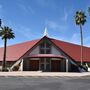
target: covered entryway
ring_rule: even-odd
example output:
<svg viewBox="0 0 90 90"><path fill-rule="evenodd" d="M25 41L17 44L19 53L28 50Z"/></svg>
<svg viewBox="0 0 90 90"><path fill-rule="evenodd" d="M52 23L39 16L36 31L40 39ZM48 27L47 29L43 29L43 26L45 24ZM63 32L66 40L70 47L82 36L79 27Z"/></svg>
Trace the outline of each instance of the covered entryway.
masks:
<svg viewBox="0 0 90 90"><path fill-rule="evenodd" d="M39 69L39 60L30 60L30 71L38 71Z"/></svg>
<svg viewBox="0 0 90 90"><path fill-rule="evenodd" d="M51 64L50 62L51 62L50 58L41 58L39 62L39 67L40 71L45 71L47 72L52 71L50 70Z"/></svg>
<svg viewBox="0 0 90 90"><path fill-rule="evenodd" d="M61 70L61 63L60 62L62 61L58 60L52 60L51 63L51 71L54 72L60 72Z"/></svg>
<svg viewBox="0 0 90 90"><path fill-rule="evenodd" d="M39 71L53 72L57 72L66 71L63 69L67 69L63 67L65 67L65 61L64 57L60 55L48 54L38 54L36 55L31 55L25 58L23 63L24 69L22 70L27 71L37 71L41 70Z"/></svg>

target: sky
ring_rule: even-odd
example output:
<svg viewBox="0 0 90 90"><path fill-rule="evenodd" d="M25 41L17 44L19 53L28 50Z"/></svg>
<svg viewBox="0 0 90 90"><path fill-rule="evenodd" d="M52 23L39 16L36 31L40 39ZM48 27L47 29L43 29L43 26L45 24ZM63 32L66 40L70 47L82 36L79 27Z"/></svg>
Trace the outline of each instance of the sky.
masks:
<svg viewBox="0 0 90 90"><path fill-rule="evenodd" d="M2 20L2 26L8 26L12 29L15 34L15 39L11 40L8 40L8 45L16 44L19 43L36 39L44 37L43 36L43 35L45 27L47 27L48 31L48 33L49 37L61 40L72 43L79 44L80 44L80 30L79 26L76 25L74 20L74 16L76 11L80 10L84 11L87 17L87 21L83 27L84 47L85 46L86 46L90 47L90 17L87 12L87 9L90 5L90 0L0 0L0 17ZM0 47L4 46L3 45L3 42L0 37Z"/></svg>

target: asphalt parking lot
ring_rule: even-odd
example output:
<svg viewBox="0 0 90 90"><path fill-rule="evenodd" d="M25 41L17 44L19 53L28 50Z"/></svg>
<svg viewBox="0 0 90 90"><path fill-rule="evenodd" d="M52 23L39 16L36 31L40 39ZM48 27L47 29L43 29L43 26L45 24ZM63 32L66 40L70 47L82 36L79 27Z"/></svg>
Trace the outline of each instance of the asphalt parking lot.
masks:
<svg viewBox="0 0 90 90"><path fill-rule="evenodd" d="M11 77L5 76L7 77L3 76L5 77L0 77L0 90L90 90L90 78L89 76L81 77Z"/></svg>

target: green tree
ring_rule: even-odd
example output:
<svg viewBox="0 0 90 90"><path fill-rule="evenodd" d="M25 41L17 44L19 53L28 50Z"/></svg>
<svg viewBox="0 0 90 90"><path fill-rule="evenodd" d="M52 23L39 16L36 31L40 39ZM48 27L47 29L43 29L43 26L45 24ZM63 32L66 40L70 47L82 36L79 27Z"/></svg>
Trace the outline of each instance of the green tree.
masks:
<svg viewBox="0 0 90 90"><path fill-rule="evenodd" d="M81 43L81 65L83 65L83 38L82 27L85 23L86 21L86 17L84 12L82 11L76 11L75 18L76 25L79 25L80 27L80 31Z"/></svg>
<svg viewBox="0 0 90 90"><path fill-rule="evenodd" d="M0 37L1 37L3 41L4 39L4 51L2 64L2 71L5 71L6 67L6 53L7 43L7 39L11 39L15 38L14 34L11 28L10 28L6 26L2 27L1 28L0 33Z"/></svg>

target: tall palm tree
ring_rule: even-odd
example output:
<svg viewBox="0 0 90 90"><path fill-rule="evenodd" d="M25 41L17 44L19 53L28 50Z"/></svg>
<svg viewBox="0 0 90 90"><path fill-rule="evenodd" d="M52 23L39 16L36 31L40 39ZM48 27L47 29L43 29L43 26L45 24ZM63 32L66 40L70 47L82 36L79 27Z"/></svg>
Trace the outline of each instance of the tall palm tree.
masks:
<svg viewBox="0 0 90 90"><path fill-rule="evenodd" d="M75 18L76 25L79 25L80 26L80 30L81 40L81 65L83 65L83 38L82 27L85 23L86 21L86 17L84 12L82 11L76 11Z"/></svg>
<svg viewBox="0 0 90 90"><path fill-rule="evenodd" d="M2 71L5 71L6 67L6 53L7 43L7 39L11 39L15 38L14 34L11 28L10 28L6 26L2 27L1 26L0 35L2 39L3 41L4 39L4 52L2 64Z"/></svg>
<svg viewBox="0 0 90 90"><path fill-rule="evenodd" d="M0 18L0 20L0 28L2 23L1 20Z"/></svg>

